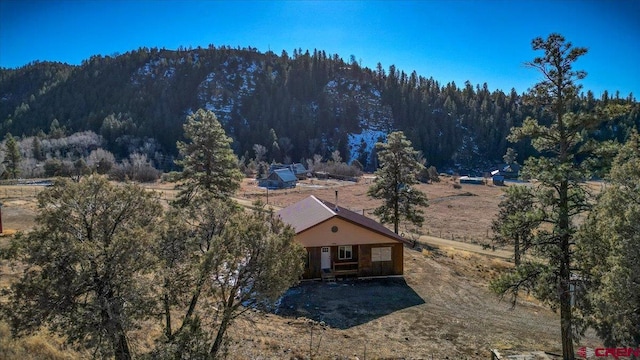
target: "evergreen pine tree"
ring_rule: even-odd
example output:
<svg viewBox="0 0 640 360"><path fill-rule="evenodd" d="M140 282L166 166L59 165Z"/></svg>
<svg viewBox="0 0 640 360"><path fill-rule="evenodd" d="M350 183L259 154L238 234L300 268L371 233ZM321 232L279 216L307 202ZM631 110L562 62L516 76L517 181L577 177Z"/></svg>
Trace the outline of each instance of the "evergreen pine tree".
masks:
<svg viewBox="0 0 640 360"><path fill-rule="evenodd" d="M38 161L44 161L45 159L42 149L41 141L40 140L38 136L34 136L33 138L32 147L33 158Z"/></svg>
<svg viewBox="0 0 640 360"><path fill-rule="evenodd" d="M413 224L420 226L424 222L423 212L418 206L426 207L427 203L426 195L412 186L418 183L416 176L422 170L423 166L417 159L419 153L413 149L411 142L399 131L389 134L386 143L375 143L380 167L375 173L376 177L375 183L368 189L367 195L374 198L383 200L383 205L374 210L374 214L380 217L382 223L392 223L394 227L394 232L398 233L400 223L404 218Z"/></svg>
<svg viewBox="0 0 640 360"><path fill-rule="evenodd" d="M579 233L576 252L580 262L582 280L586 286L586 294L580 298L578 303L584 319L594 327L606 346L638 347L640 343L640 268L640 192L640 136L634 132L615 159L608 180L607 187L599 197L596 205Z"/></svg>
<svg viewBox="0 0 640 360"><path fill-rule="evenodd" d="M537 179L536 202L545 226L537 227L530 246L540 260L527 260L513 273L506 273L492 283L493 290L501 294L511 293L515 298L520 290L533 291L537 297L560 309L560 324L563 358L569 360L575 359L573 340L578 334L571 304L571 291L572 272L576 265L574 256L575 230L575 217L588 208L587 194L581 184L589 176L588 161L595 147L588 137L588 130L594 128L604 118L585 113L572 113L572 107L576 101L580 87L576 81L585 78L586 72L573 70L573 63L588 51L584 48L574 47L559 34L551 34L547 39L537 38L532 41L533 50L542 50L545 54L526 64L542 73L543 80L534 86L529 97L534 105L538 106L553 119L550 125L542 125L535 119L527 118L521 127L512 128L509 140L513 142L528 139L541 155L529 158L522 169L525 176Z"/></svg>
<svg viewBox="0 0 640 360"><path fill-rule="evenodd" d="M533 192L526 186L514 185L508 187L506 193L506 199L500 202L499 207L499 212L496 219L492 223L492 229L495 235L494 240L500 244L512 244L514 248L514 262L516 267L520 266L522 256L530 246L533 235L533 230L541 223L535 210L535 198Z"/></svg>
<svg viewBox="0 0 640 360"><path fill-rule="evenodd" d="M185 136L188 142L179 141L177 145L182 159L175 162L184 168L179 183L176 188L180 190L178 197L178 202L183 204L188 202L200 192L207 193L217 198L228 198L239 188L242 175L237 166L237 159L230 146L232 141L227 135L213 112L204 109L200 109L188 116L184 126Z"/></svg>
<svg viewBox="0 0 640 360"><path fill-rule="evenodd" d="M19 166L21 159L21 155L19 150L18 145L14 137L8 132L5 137L5 151L4 162L9 173L12 178L16 179L20 171Z"/></svg>
<svg viewBox="0 0 640 360"><path fill-rule="evenodd" d="M94 356L121 360L132 359L133 351L129 342L129 333L139 320L155 317L151 271L154 267L155 260L148 249L153 245L151 236L162 208L154 194L134 185L114 186L103 177L90 176L75 183L67 180L58 182L38 195L38 224L33 231L15 238L12 245L15 250L14 259L27 266L23 276L11 286L6 316L18 334L47 325L56 332L65 335L69 342L95 349Z"/></svg>
<svg viewBox="0 0 640 360"><path fill-rule="evenodd" d="M509 165L515 162L517 157L517 153L513 148L509 147L503 157L505 164Z"/></svg>

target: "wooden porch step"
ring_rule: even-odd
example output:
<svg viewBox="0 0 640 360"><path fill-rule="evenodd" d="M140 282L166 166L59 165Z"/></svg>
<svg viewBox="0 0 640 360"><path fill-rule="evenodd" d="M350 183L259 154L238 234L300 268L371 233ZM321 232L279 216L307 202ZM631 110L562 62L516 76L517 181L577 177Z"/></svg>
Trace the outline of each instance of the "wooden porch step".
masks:
<svg viewBox="0 0 640 360"><path fill-rule="evenodd" d="M321 272L322 281L325 282L334 282L336 281L335 277L333 273L330 269L323 269Z"/></svg>
<svg viewBox="0 0 640 360"><path fill-rule="evenodd" d="M358 270L356 269L352 269L354 270L337 270L333 272L334 277L335 276L350 275L356 275L358 274Z"/></svg>

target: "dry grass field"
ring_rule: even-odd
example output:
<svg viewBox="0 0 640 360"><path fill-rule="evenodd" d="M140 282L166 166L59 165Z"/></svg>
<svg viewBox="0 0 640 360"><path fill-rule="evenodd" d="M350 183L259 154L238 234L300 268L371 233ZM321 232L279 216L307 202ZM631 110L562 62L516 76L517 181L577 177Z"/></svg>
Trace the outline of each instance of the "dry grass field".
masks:
<svg viewBox="0 0 640 360"><path fill-rule="evenodd" d="M423 233L431 236L465 242L485 243L489 241L491 222L498 210L498 203L502 200L504 188L491 185L471 185L463 184L459 189L453 188L454 178L450 177L442 177L442 181L438 183L416 185L418 189L426 193L429 200L429 206L425 210L425 222L423 226ZM305 180L294 189L269 191L269 204L278 207L288 206L310 195L335 203L335 191L338 191L338 199L339 205L359 213L364 210L367 216L372 216L373 209L380 205L381 201L369 198L366 194L368 188L373 180L371 176L365 176L357 183L333 180ZM249 199L260 199L266 203L266 190L258 187L254 181L246 179L243 185L238 197Z"/></svg>
<svg viewBox="0 0 640 360"><path fill-rule="evenodd" d="M453 178L444 178L440 183L417 186L428 195L430 205L425 210L424 241L438 247L420 246L418 250L405 248L405 276L399 279L352 281L340 281L334 284L306 282L289 290L274 313L251 312L230 330L229 359L490 359L489 349L560 351L559 316L529 297L514 309L507 300L502 301L488 290L488 282L500 271L513 265L503 259L508 251L480 251L480 246L473 244L489 242L491 222L497 212L504 188L485 185L464 185L459 189L453 188ZM365 194L372 179L366 177L357 183L328 180L305 180L296 189L269 191L268 204L276 208L284 207L310 195L333 202L337 189L339 205L371 216L372 209L379 205L379 201L368 198ZM34 225L36 187L0 186L0 194L5 232L26 231ZM35 344L51 353L66 354L49 358L82 358L80 354L70 352L58 339L46 334L39 334L35 339L9 342L0 340L0 358L6 348L23 346L18 353L23 355L37 350L23 350ZM266 203L267 191L257 187L256 182L246 178L236 197L244 205L259 199ZM160 331L152 326L134 334L132 340L138 350L151 346L151 335ZM160 199L169 200L175 197L174 184L159 183L144 186L159 192ZM0 287L6 287L15 277L15 269L0 263ZM595 347L601 342L590 334L578 345ZM0 238L0 248L6 244L7 236ZM0 334L9 334L0 327Z"/></svg>

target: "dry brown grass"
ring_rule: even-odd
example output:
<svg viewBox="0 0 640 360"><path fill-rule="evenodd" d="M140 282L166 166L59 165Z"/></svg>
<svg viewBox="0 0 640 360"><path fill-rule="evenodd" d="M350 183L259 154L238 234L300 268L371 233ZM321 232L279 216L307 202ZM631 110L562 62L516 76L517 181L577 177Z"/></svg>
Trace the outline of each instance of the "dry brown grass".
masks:
<svg viewBox="0 0 640 360"><path fill-rule="evenodd" d="M86 358L88 354L82 354L70 348L64 343L62 339L54 335L43 331L33 335L16 339L13 338L7 324L0 321L0 359L11 360L71 360L75 359Z"/></svg>
<svg viewBox="0 0 640 360"><path fill-rule="evenodd" d="M2 202L2 215L3 235L11 235L18 231L27 231L35 225L35 217L37 204L34 194L22 197L18 197L0 198L0 202Z"/></svg>
<svg viewBox="0 0 640 360"><path fill-rule="evenodd" d="M491 221L497 212L497 205L500 201L503 193L503 188L487 185L462 185L461 189L452 188L453 178L443 178L443 182L426 185L422 184L415 186L428 195L429 207L425 208L425 220L423 231L425 235L472 243L486 243L488 239ZM380 200L371 199L365 194L373 181L371 177L365 177L358 183L334 180L320 180L314 179L302 181L295 189L269 190L269 205L279 208L287 206L310 195L314 195L321 199L334 202L336 189L339 193L339 205L359 213L364 212L368 216L373 217L372 210L382 204ZM3 225L6 231L27 231L33 227L37 203L36 196L44 187L38 186L0 186L0 200L3 204ZM259 199L266 203L267 190L258 187L255 179L244 179L240 190L237 194L237 199L245 205ZM144 187L157 192L161 200L167 201L175 199L174 183L158 182L149 184L140 184Z"/></svg>
<svg viewBox="0 0 640 360"><path fill-rule="evenodd" d="M422 230L425 235L472 243L484 243L489 242L491 222L498 210L498 204L502 199L504 188L491 185L471 185L463 184L459 190L452 187L454 179L444 177L442 182L430 184L420 184L415 187L426 193L429 200L429 206L424 209L425 221ZM368 217L373 217L372 210L382 204L380 200L371 199L366 195L368 187L372 185L372 178L366 177L357 183L333 180L304 180L296 189L274 190L269 190L269 204L278 207L285 207L306 197L312 195L324 200L335 202L335 190L339 193L339 205L359 213L364 212ZM266 190L257 187L255 180L245 179L241 189L238 194L238 198L251 200L260 199L266 203Z"/></svg>

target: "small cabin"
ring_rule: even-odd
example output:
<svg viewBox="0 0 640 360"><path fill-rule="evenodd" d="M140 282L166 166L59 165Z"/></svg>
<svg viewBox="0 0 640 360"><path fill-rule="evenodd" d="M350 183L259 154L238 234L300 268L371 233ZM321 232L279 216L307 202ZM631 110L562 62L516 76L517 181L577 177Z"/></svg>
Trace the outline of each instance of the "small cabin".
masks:
<svg viewBox="0 0 640 360"><path fill-rule="evenodd" d="M303 279L321 279L345 276L362 277L383 277L403 275L403 248L405 243L404 239L374 220L339 206L319 199L314 196L310 196L281 210L277 213L284 222L292 226L295 230L295 240L304 246L307 252L304 275Z"/></svg>

